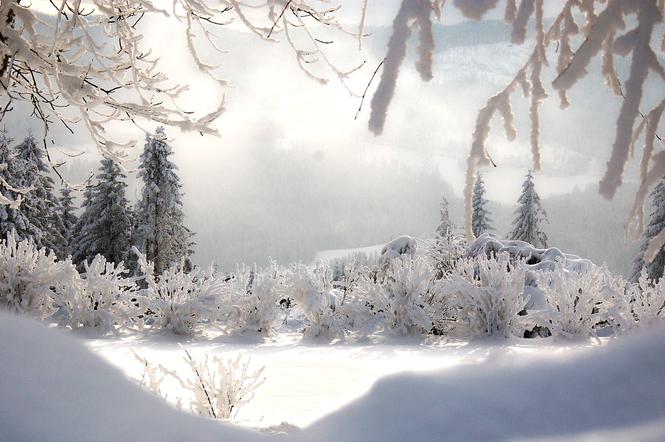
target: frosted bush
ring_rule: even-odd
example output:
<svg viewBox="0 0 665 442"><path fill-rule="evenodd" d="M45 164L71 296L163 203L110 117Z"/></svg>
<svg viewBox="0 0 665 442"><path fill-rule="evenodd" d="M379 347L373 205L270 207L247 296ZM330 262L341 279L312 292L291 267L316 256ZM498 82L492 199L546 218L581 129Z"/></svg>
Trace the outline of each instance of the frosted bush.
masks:
<svg viewBox="0 0 665 442"><path fill-rule="evenodd" d="M250 359L240 354L234 359L227 359L217 356L210 358L206 355L202 360L195 359L187 349L183 348L184 354L184 360L190 370L189 375L169 369L161 364L152 364L144 357L134 352L136 359L143 365L144 369L139 384L167 401L168 397L163 388L165 380L169 377L175 379L185 391L189 397L175 397L176 405L179 410L182 406L183 402L188 401L191 411L200 415L216 419L230 419L233 412L237 412L240 407L250 401L255 391L265 380L263 376L264 367L254 371L249 370Z"/></svg>
<svg viewBox="0 0 665 442"><path fill-rule="evenodd" d="M431 329L433 323L426 311L426 301L432 278L432 269L425 258L405 255L392 260L387 270L383 286L383 291L378 293L383 297L379 299L385 312L386 328L390 332L402 335L425 333Z"/></svg>
<svg viewBox="0 0 665 442"><path fill-rule="evenodd" d="M259 270L239 269L235 276L231 279L225 290L225 298L232 307L232 312L227 319L227 326L242 333L246 331L257 332L265 336L270 335L273 331L274 325L279 320L280 310L279 301L284 298L285 290L280 272L276 264L273 261L267 269Z"/></svg>
<svg viewBox="0 0 665 442"><path fill-rule="evenodd" d="M598 327L605 326L611 326L615 332L627 323L627 304L625 294L625 282L611 274L606 268L594 266L583 272L566 271L561 262L557 262L553 271L537 274L538 287L542 292L549 309L538 315L538 325L547 327L553 335L569 337L579 336L584 337L596 337Z"/></svg>
<svg viewBox="0 0 665 442"><path fill-rule="evenodd" d="M61 299L63 292L74 284L78 274L70 261L58 262L54 253L43 248L39 250L31 240L18 240L15 231L11 231L0 243L0 306L18 313L26 313L43 319L52 315L57 309L57 300Z"/></svg>
<svg viewBox="0 0 665 442"><path fill-rule="evenodd" d="M629 294L631 300L630 307L632 313L639 326L650 326L665 321L665 278L661 278L656 282L648 278L647 270L643 268L638 280L638 284L630 287Z"/></svg>
<svg viewBox="0 0 665 442"><path fill-rule="evenodd" d="M84 262L85 272L81 278L77 278L63 291L64 295L59 299L61 320L67 325L73 328L86 327L95 327L107 332L115 331L117 326L125 326L136 320L141 313L135 291L134 279L127 277L127 271L121 261L117 266L109 262L101 255L97 255L90 263Z"/></svg>
<svg viewBox="0 0 665 442"><path fill-rule="evenodd" d="M441 279L449 276L454 270L458 262L467 255L467 250L466 237L463 235L449 233L439 237L428 246L427 255L431 262L434 269L435 279Z"/></svg>
<svg viewBox="0 0 665 442"><path fill-rule="evenodd" d="M451 312L455 319L454 331L465 337L475 337L495 335L506 337L524 331L524 322L528 320L525 316L520 316L530 298L524 292L524 287L526 267L521 260L511 264L508 255L502 254L493 259L482 256L474 259L467 259L460 262L450 279L441 283L441 290L448 294Z"/></svg>
<svg viewBox="0 0 665 442"><path fill-rule="evenodd" d="M253 392L266 380L262 375L264 368L251 372L249 370L250 359L239 354L235 359L225 359L215 355L210 360L207 354L202 361L195 360L188 350L184 349L185 355L185 360L191 369L192 377L186 377L176 376L182 387L191 392L195 398L190 402L191 410L195 413L217 419L228 419L232 417L232 413L253 398Z"/></svg>
<svg viewBox="0 0 665 442"><path fill-rule="evenodd" d="M305 337L312 337L343 338L345 330L344 325L335 314L337 303L337 298L332 286L332 272L329 266L324 262L319 262L311 269L301 264L293 266L289 273L287 284L290 297L294 299L296 303L302 310L308 322L303 332Z"/></svg>
<svg viewBox="0 0 665 442"><path fill-rule="evenodd" d="M134 248L138 256L139 267L142 274L139 279L144 281L145 287L138 292L146 299L150 315L151 327L157 329L168 329L177 334L190 334L196 332L203 322L213 323L219 317L219 300L221 293L221 285L219 280L197 268L187 274L174 266L164 272L156 278L152 263L148 263L144 255Z"/></svg>

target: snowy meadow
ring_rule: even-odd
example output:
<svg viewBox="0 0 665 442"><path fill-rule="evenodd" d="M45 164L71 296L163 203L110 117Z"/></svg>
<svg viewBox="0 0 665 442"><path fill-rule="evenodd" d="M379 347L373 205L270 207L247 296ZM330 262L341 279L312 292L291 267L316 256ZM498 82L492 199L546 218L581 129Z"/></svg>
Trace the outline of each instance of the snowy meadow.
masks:
<svg viewBox="0 0 665 442"><path fill-rule="evenodd" d="M665 108L665 0L337 0L1 0L0 13L0 441L232 440L361 441L665 440L665 155L661 122Z"/></svg>

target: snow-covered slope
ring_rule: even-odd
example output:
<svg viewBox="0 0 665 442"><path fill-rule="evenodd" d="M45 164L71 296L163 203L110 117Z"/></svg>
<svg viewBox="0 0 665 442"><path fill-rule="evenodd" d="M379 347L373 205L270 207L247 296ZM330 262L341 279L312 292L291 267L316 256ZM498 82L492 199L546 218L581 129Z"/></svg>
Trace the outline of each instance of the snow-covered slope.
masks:
<svg viewBox="0 0 665 442"><path fill-rule="evenodd" d="M79 342L59 330L49 330L42 324L23 318L0 313L0 441L145 441L212 440L246 441L263 439L258 434L179 412L159 399L141 390L139 386L130 382L122 373L94 355Z"/></svg>
<svg viewBox="0 0 665 442"><path fill-rule="evenodd" d="M572 353L558 358L515 354L511 352L499 352L482 364L462 366L429 374L402 374L380 380L366 396L315 424L306 431L311 441L372 441L511 440L665 440L665 328L640 335L616 339L605 347Z"/></svg>
<svg viewBox="0 0 665 442"><path fill-rule="evenodd" d="M604 347L581 346L572 350L558 344L542 343L545 352L525 352L513 341L494 341L469 345L468 354L486 353L487 360L426 373L399 374L381 380L365 396L286 439L302 441L329 441L552 440L665 440L665 328L615 339ZM264 439L260 434L179 412L144 391L90 352L75 338L25 318L0 313L0 440L221 440L240 441ZM303 394L311 394L307 385L302 385Z"/></svg>

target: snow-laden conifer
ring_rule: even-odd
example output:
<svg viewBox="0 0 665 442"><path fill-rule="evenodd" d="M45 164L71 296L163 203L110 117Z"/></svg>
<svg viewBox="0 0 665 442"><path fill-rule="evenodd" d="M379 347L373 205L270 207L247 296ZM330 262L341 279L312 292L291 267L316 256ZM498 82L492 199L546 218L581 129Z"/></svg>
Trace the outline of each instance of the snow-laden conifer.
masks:
<svg viewBox="0 0 665 442"><path fill-rule="evenodd" d="M159 127L154 136L147 136L144 152L141 154L138 177L142 179L144 185L136 213L138 226L137 237L138 247L146 256L147 260L153 262L155 273L160 274L174 264L184 266L188 257L191 253L192 233L184 224L184 219L181 184L177 172L177 167L169 158L173 153L171 147L167 144L164 129Z"/></svg>
<svg viewBox="0 0 665 442"><path fill-rule="evenodd" d="M490 213L486 206L488 201L486 200L484 196L486 192L482 178L480 174L477 174L473 191L472 204L473 213L472 214L472 233L476 238L486 231L493 230L491 226L492 219L490 217Z"/></svg>
<svg viewBox="0 0 665 442"><path fill-rule="evenodd" d="M57 198L54 192L54 182L50 174L50 168L45 159L44 149L37 144L33 136L29 135L25 140L16 147L16 176L22 187L32 187L31 191L27 192L20 209L25 216L36 228L32 238L38 247L46 247L54 251L57 256L63 257L64 239L60 232L64 229L57 209L58 205Z"/></svg>
<svg viewBox="0 0 665 442"><path fill-rule="evenodd" d="M540 198L535 189L531 171L529 171L522 186L522 192L518 200L519 205L515 212L515 218L513 221L513 229L509 235L509 239L514 240L520 240L529 243L538 248L547 248L547 236L542 230L542 223L547 222L546 213L541 207Z"/></svg>
<svg viewBox="0 0 665 442"><path fill-rule="evenodd" d="M103 159L97 177L97 184L87 188L84 194L84 211L76 228L76 244L74 254L74 261L78 263L91 260L98 254L103 256L108 262L119 263L128 260L131 244L132 221L125 193L126 185L124 181L125 176L118 164L110 159Z"/></svg>
<svg viewBox="0 0 665 442"><path fill-rule="evenodd" d="M0 180L3 184L0 188L0 199L8 201L15 201L24 197L19 192L13 191L12 188L20 187L21 183L18 176L17 163L15 156L15 152L10 145L13 141L4 131L0 131ZM0 237L5 239L11 231L15 231L19 239L39 237L40 232L38 228L29 220L19 206L15 207L8 203L6 204L0 204Z"/></svg>
<svg viewBox="0 0 665 442"><path fill-rule="evenodd" d="M661 248L653 260L649 263L645 263L644 256L647 248L653 238L663 231L665 224L665 186L662 179L657 185L651 194L652 211L650 217L649 223L644 231L639 251L634 259L630 280L637 283L643 267L646 268L648 279L654 280L658 280L662 277L665 265L665 247Z"/></svg>
<svg viewBox="0 0 665 442"><path fill-rule="evenodd" d="M70 187L65 186L60 189L60 196L58 200L58 210L62 225L63 230L60 232L64 241L64 246L62 250L62 259L70 256L73 252L74 237L73 235L78 219L74 212L74 198Z"/></svg>

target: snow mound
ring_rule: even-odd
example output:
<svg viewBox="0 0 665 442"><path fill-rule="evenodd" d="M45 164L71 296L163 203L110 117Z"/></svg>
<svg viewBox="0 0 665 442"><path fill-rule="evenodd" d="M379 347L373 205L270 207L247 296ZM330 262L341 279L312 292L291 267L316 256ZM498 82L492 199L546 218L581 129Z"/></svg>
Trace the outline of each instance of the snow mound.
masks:
<svg viewBox="0 0 665 442"><path fill-rule="evenodd" d="M503 253L508 253L512 258L525 260L528 267L532 270L539 270L554 271L557 260L561 262L565 270L579 273L583 273L589 270L593 265L591 261L580 257L576 255L563 253L560 249L554 247L543 249L537 248L527 242L518 240L502 240L498 239L491 233L485 232L469 245L468 249L470 257L476 257L483 254L489 257L496 254Z"/></svg>
<svg viewBox="0 0 665 442"><path fill-rule="evenodd" d="M175 440L223 440L242 441L265 440L259 434L235 428L229 425L180 412L128 380L122 373L94 355L75 339L56 329L48 329L42 324L0 312L0 416L1 440L15 441L24 440L116 441L127 440L154 441Z"/></svg>
<svg viewBox="0 0 665 442"><path fill-rule="evenodd" d="M381 259L385 264L402 255L414 255L416 252L416 238L405 235L394 239L383 246L380 253Z"/></svg>
<svg viewBox="0 0 665 442"><path fill-rule="evenodd" d="M566 272L585 273L592 269L594 265L591 261L572 254L563 253L560 249L554 247L543 249L537 248L527 242L518 240L500 240L490 233L486 232L481 235L468 246L468 253L470 257L486 256L491 257L498 254L507 253L511 258L524 260L527 268L525 286L525 292L530 299L526 307L530 310L541 310L549 308L542 292L537 286L537 279L536 272L555 272L557 262L561 264L561 268Z"/></svg>
<svg viewBox="0 0 665 442"><path fill-rule="evenodd" d="M370 440L377 441L538 440L665 440L665 329L661 328L616 339L605 347L567 352L557 356L517 355L500 347L493 349L487 361L477 365L465 365L429 374L400 374L380 380L366 396L305 429L307 440L326 441L349 441Z"/></svg>

